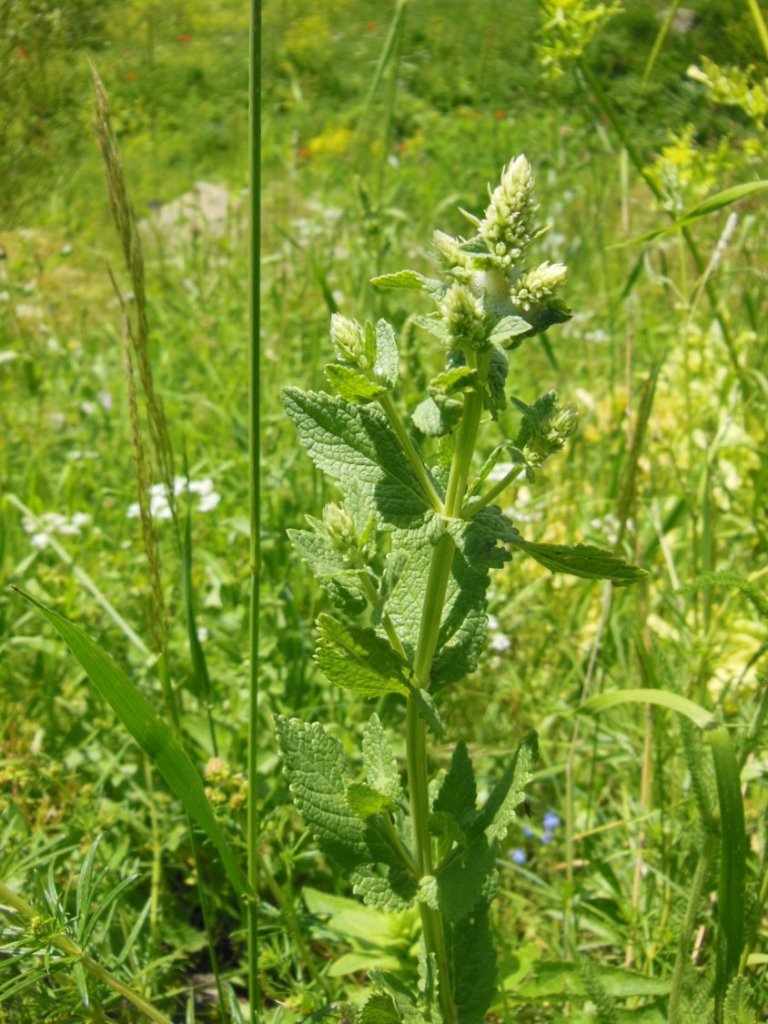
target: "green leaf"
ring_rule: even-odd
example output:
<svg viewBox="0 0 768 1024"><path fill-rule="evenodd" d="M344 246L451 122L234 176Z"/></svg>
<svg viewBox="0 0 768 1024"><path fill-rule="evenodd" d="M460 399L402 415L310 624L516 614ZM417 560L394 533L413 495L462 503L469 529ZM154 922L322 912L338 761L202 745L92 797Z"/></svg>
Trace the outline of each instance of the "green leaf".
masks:
<svg viewBox="0 0 768 1024"><path fill-rule="evenodd" d="M296 551L317 578L319 583L338 607L349 615L359 614L366 609L368 602L358 570L350 570L343 556L334 549L327 537L318 532L290 529L287 533Z"/></svg>
<svg viewBox="0 0 768 1024"><path fill-rule="evenodd" d="M360 1024L401 1024L401 1018L389 996L384 994L373 994L365 1003L360 1013Z"/></svg>
<svg viewBox="0 0 768 1024"><path fill-rule="evenodd" d="M538 755L538 740L536 732L531 732L521 740L512 761L492 791L483 807L472 824L472 830L476 832L482 829L492 845L505 839L509 826L516 817L516 808L523 803L525 796L525 789L533 777L533 771Z"/></svg>
<svg viewBox="0 0 768 1024"><path fill-rule="evenodd" d="M442 812L450 815L457 824L461 825L465 818L474 812L477 798L477 792L474 771L465 743L459 740L454 749L450 765L433 805L434 812Z"/></svg>
<svg viewBox="0 0 768 1024"><path fill-rule="evenodd" d="M429 390L449 395L464 391L477 386L478 382L478 375L477 370L464 365L453 367L438 374L428 383Z"/></svg>
<svg viewBox="0 0 768 1024"><path fill-rule="evenodd" d="M370 283L374 286L383 290L400 289L412 289L424 291L434 298L441 298L447 290L447 286L440 281L426 277L414 271L406 269L395 273L381 275L372 279Z"/></svg>
<svg viewBox="0 0 768 1024"><path fill-rule="evenodd" d="M415 528L422 525L431 506L419 480L407 459L383 412L376 407L357 406L321 392L305 392L295 388L286 388L283 393L286 411L296 427L301 441L314 463L345 488L357 485L369 509L387 527Z"/></svg>
<svg viewBox="0 0 768 1024"><path fill-rule="evenodd" d="M684 213L678 220L663 228L654 230L628 240L608 247L612 249L638 244L643 244L669 235L689 225L702 217L709 215L755 193L765 190L768 186L768 180L758 180L730 187L714 194Z"/></svg>
<svg viewBox="0 0 768 1024"><path fill-rule="evenodd" d="M415 702L418 715L437 738L442 739L445 735L445 726L433 699L427 690L420 688L414 688L411 692L411 699Z"/></svg>
<svg viewBox="0 0 768 1024"><path fill-rule="evenodd" d="M393 328L387 321L381 319L376 323L375 334L375 355L374 372L376 379L384 381L389 389L396 387L398 376L398 355L397 344Z"/></svg>
<svg viewBox="0 0 768 1024"><path fill-rule="evenodd" d="M386 557L383 571L378 590L378 599L372 614L372 619L374 626L379 624L386 608L387 603L399 581L407 563L407 554L402 551L390 551Z"/></svg>
<svg viewBox="0 0 768 1024"><path fill-rule="evenodd" d="M530 333L532 325L520 316L504 316L495 323L488 340L493 344L499 346L506 347L506 343L515 338Z"/></svg>
<svg viewBox="0 0 768 1024"><path fill-rule="evenodd" d="M593 546L580 544L573 546L536 543L527 541L518 536L510 542L553 573L563 573L589 579L608 579L617 587L627 586L647 577L648 573L641 568L628 564L612 553Z"/></svg>
<svg viewBox="0 0 768 1024"><path fill-rule="evenodd" d="M585 997L587 992L579 964L571 962L547 961L536 964L530 974L516 984L513 992L507 994L517 1004L548 1000L563 1002L576 996ZM616 999L662 996L670 992L671 980L651 977L617 967L595 965L594 970L601 987L609 997Z"/></svg>
<svg viewBox="0 0 768 1024"><path fill-rule="evenodd" d="M364 902L368 906L391 912L405 911L415 903L418 891L418 884L399 859L391 857L382 874L371 865L362 865L350 872L350 880L354 891Z"/></svg>
<svg viewBox="0 0 768 1024"><path fill-rule="evenodd" d="M354 403L367 403L386 393L386 387L371 380L357 369L340 363L329 363L324 366L324 373L329 382L341 398Z"/></svg>
<svg viewBox="0 0 768 1024"><path fill-rule="evenodd" d="M352 868L370 859L365 825L348 806L346 796L347 787L351 781L349 768L340 743L318 724L277 716L275 720L279 745L283 755L286 776L297 807L309 829L323 852L344 867Z"/></svg>
<svg viewBox="0 0 768 1024"><path fill-rule="evenodd" d="M365 783L355 782L349 785L346 792L347 804L356 816L364 820L383 811L394 810L394 803L390 798Z"/></svg>
<svg viewBox="0 0 768 1024"><path fill-rule="evenodd" d="M202 830L218 851L225 871L236 893L241 897L249 891L249 885L224 835L216 821L204 791L202 778L187 754L164 721L159 718L151 704L111 658L73 623L15 586L17 592L43 615L63 639L100 695L111 707L127 730L149 757L192 819Z"/></svg>
<svg viewBox="0 0 768 1024"><path fill-rule="evenodd" d="M496 993L496 955L489 922L487 907L481 907L471 917L450 929L450 950L454 971L454 996L460 1024L484 1024L486 1012L490 1006Z"/></svg>
<svg viewBox="0 0 768 1024"><path fill-rule="evenodd" d="M505 390L508 374L509 364L506 354L497 347L492 352L488 369L486 387L489 407L493 413L503 411L507 406Z"/></svg>
<svg viewBox="0 0 768 1024"><path fill-rule="evenodd" d="M444 345L450 344L450 334L445 322L439 313L428 314L413 316L411 319L412 323L428 332Z"/></svg>
<svg viewBox="0 0 768 1024"><path fill-rule="evenodd" d="M751 987L747 978L742 975L734 978L728 989L723 1008L723 1024L757 1024L758 1019L755 1011Z"/></svg>
<svg viewBox="0 0 768 1024"><path fill-rule="evenodd" d="M399 772L396 761L386 737L386 733L378 716L374 713L365 726L362 744L364 769L368 785L374 790L386 796L392 803L396 804L404 799L404 795Z"/></svg>
<svg viewBox="0 0 768 1024"><path fill-rule="evenodd" d="M445 922L452 923L466 920L479 904L489 904L496 885L495 850L485 834L479 834L470 843L453 847L436 870L439 908Z"/></svg>
<svg viewBox="0 0 768 1024"><path fill-rule="evenodd" d="M687 717L704 731L704 738L711 748L717 788L720 813L720 875L718 887L718 915L719 919L715 993L718 1006L722 1006L729 985L738 972L744 940L747 841L740 772L732 741L725 727L718 724L713 716L699 705L677 694L662 690L641 688L604 693L583 703L581 710L598 711L623 703L657 704Z"/></svg>
<svg viewBox="0 0 768 1024"><path fill-rule="evenodd" d="M407 667L385 639L379 637L373 629L346 625L324 612L317 618L318 641L314 659L323 673L333 684L367 697L396 692L407 696L410 690L403 671Z"/></svg>
<svg viewBox="0 0 768 1024"><path fill-rule="evenodd" d="M411 414L411 419L417 430L428 437L441 437L449 431L444 421L441 408L433 397L429 396L417 405Z"/></svg>

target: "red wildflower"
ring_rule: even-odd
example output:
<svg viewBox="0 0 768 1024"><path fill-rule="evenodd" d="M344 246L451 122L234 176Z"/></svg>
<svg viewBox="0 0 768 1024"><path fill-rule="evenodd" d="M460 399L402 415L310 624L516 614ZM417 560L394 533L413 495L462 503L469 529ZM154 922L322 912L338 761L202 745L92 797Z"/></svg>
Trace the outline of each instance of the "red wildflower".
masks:
<svg viewBox="0 0 768 1024"><path fill-rule="evenodd" d="M17 56L22 59L27 59L27 53L24 47L18 47L16 51Z"/></svg>
<svg viewBox="0 0 768 1024"><path fill-rule="evenodd" d="M495 118L498 120L505 120L507 115L506 110L497 110L495 113Z"/></svg>
<svg viewBox="0 0 768 1024"><path fill-rule="evenodd" d="M192 38L192 34L182 34L177 36L177 42L185 44L191 42Z"/></svg>
<svg viewBox="0 0 768 1024"><path fill-rule="evenodd" d="M366 25L367 31L375 31L378 27L378 23L374 21L369 21Z"/></svg>
<svg viewBox="0 0 768 1024"><path fill-rule="evenodd" d="M128 81L135 79L136 75L136 71L128 71L125 76Z"/></svg>
<svg viewBox="0 0 768 1024"><path fill-rule="evenodd" d="M305 159L310 156L310 149L303 147L299 149L298 154L300 158Z"/></svg>

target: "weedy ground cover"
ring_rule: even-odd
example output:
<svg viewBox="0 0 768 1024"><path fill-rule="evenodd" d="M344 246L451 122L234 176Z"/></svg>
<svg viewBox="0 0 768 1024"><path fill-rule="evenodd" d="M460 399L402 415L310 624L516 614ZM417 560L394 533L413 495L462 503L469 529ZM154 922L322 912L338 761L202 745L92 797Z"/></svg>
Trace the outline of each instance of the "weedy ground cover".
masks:
<svg viewBox="0 0 768 1024"><path fill-rule="evenodd" d="M333 610L294 552L288 536L341 496L303 454L277 397L282 387L325 391L329 318L391 323L399 346L397 400L406 431L421 448L432 407L416 412L445 358L420 327L434 307L428 295L370 288L368 281L407 266L432 279L437 268L424 243L436 227L455 237L471 232L458 208L481 212L502 166L523 150L536 168L542 235L536 260L568 263L570 321L520 346L505 390L529 407L550 387L579 407L580 425L563 452L501 502L518 533L536 544L591 544L648 570L649 579L628 590L566 578L519 556L493 573L488 638L476 671L438 696L447 740L432 740L430 768L450 772L453 744L464 741L479 780L498 780L521 738L536 729L540 752L525 802L492 856L499 891L488 920L498 956L489 1020L759 1020L765 1009L765 600L765 193L719 199L686 229L649 238L708 196L764 178L764 51L753 5L695 4L696 23L683 34L640 3L592 23L589 5L516 5L504 19L493 6L423 5L267 4L264 11L262 384L263 416L261 759L250 789L261 807L260 1012L270 1022L351 1015L369 995L367 970L418 992L419 909L390 914L352 902L348 875L320 852L293 807L274 739L273 715L320 721L360 773L359 749L374 709L405 766L403 694L368 701L331 687L316 661L313 622ZM170 727L169 680L181 737L213 811L215 829L242 865L246 842L248 519L244 326L247 316L246 228L236 198L245 183L245 21L242 9L134 5L120 36L106 6L76 21L38 20L22 2L3 9L3 132L34 125L35 138L2 149L5 178L0 297L3 470L0 547L3 576L72 620L102 646ZM0 597L3 907L2 1011L8 1020L141 1019L78 952L172 1020L238 1019L246 1004L246 952L237 880L226 882L213 845L189 829L179 802L47 628L6 589ZM109 219L84 59L90 55L102 73L138 219L210 176L233 193L228 230L143 235L150 362L176 459L170 498L150 444L146 476L167 626L164 676L153 653L151 572L140 535L121 308L103 264L108 260L130 315L133 287ZM725 725L735 747L746 816L745 885L740 880L738 834L722 747L714 775L709 715ZM651 705L606 707L620 690L661 690L676 712ZM512 402L497 414L499 431L515 439L521 415ZM431 399L445 417L462 397L437 391ZM494 445L479 448L475 473Z"/></svg>

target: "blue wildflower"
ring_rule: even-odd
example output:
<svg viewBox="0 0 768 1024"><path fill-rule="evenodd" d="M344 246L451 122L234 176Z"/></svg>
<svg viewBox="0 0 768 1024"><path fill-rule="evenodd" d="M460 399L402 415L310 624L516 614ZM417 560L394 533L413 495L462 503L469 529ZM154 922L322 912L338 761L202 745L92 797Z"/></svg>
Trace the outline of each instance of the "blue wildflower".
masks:
<svg viewBox="0 0 768 1024"><path fill-rule="evenodd" d="M546 831L552 832L560 826L561 822L557 814L552 811L548 811L543 818L543 825Z"/></svg>
<svg viewBox="0 0 768 1024"><path fill-rule="evenodd" d="M511 850L509 854L510 859L516 864L521 865L525 864L527 860L527 856L525 852L522 848L516 848Z"/></svg>

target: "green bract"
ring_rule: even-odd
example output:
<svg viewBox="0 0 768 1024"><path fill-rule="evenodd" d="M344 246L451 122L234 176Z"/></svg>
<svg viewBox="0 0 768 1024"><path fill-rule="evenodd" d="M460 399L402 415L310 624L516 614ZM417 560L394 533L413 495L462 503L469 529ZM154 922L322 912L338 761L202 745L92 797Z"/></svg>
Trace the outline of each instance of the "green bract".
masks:
<svg viewBox="0 0 768 1024"><path fill-rule="evenodd" d="M338 485L344 501L326 507L322 521L308 517L310 530L291 531L292 541L337 608L318 617L315 660L329 681L357 695L403 701L405 709L406 787L378 716L370 718L363 741L363 776L353 771L339 743L319 725L280 717L278 733L289 783L298 807L323 852L346 868L353 890L369 906L396 911L418 906L423 940L420 991L405 990L398 977L379 970L370 972L375 991L361 1012L361 1022L389 1021L481 1024L495 994L495 958L487 915L495 888L495 860L533 772L537 737L524 738L485 802L478 808L474 770L464 744L456 745L449 771L429 788L427 733L442 737L444 729L433 695L477 669L487 638L486 596L490 570L504 565L513 550L529 555L552 571L628 584L646 575L608 552L587 546L549 545L526 540L492 501L517 478L532 480L535 468L564 447L576 427L576 412L549 391L530 406L511 396L522 417L516 438L500 438L482 466L475 466L474 455L484 413L492 425L507 403L508 350L570 315L557 293L567 274L563 264L524 265L538 233L532 170L522 155L505 169L482 219L468 215L477 232L467 239L435 234L444 282L407 270L374 279L378 288L423 290L436 302L436 311L413 319L447 352L446 367L428 384L428 393L406 424L393 402L399 369L395 331L385 320L362 324L334 313L330 330L337 359L324 372L336 395L290 388L284 391L285 407L312 462ZM429 458L421 444L430 437L441 438L436 459ZM498 481L500 460L510 463Z"/></svg>

